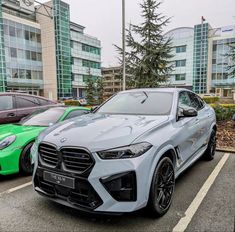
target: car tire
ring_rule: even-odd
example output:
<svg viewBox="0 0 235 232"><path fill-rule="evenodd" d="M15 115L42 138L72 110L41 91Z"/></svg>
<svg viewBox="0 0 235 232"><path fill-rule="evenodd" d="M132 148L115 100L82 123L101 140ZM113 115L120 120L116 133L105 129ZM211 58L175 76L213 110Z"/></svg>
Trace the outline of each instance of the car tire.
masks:
<svg viewBox="0 0 235 232"><path fill-rule="evenodd" d="M208 161L215 159L214 158L216 147L216 131L213 129L211 133L207 148L204 154L204 155L205 160L209 160Z"/></svg>
<svg viewBox="0 0 235 232"><path fill-rule="evenodd" d="M170 207L172 200L173 195L175 186L175 177L174 166L170 158L166 157L165 157L161 159L156 168L153 175L150 191L148 204L147 207L151 214L151 216L158 217L162 216L167 212Z"/></svg>
<svg viewBox="0 0 235 232"><path fill-rule="evenodd" d="M33 165L31 163L31 157L30 150L33 144L33 142L32 142L25 146L25 147L22 152L20 156L19 164L19 168L20 172L21 173L25 175L31 175L33 172Z"/></svg>

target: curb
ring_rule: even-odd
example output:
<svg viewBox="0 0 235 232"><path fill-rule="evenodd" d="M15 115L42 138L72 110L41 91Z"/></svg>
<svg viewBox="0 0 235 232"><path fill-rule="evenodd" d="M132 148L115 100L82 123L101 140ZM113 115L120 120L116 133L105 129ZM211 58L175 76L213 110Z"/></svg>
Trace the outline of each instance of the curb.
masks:
<svg viewBox="0 0 235 232"><path fill-rule="evenodd" d="M220 147L215 149L217 150L215 151L224 152L235 153L235 148L229 147Z"/></svg>

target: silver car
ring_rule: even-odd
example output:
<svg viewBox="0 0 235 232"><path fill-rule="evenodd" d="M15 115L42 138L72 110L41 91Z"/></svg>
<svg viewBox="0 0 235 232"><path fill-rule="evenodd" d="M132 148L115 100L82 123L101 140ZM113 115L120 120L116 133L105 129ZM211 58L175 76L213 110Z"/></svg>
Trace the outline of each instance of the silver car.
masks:
<svg viewBox="0 0 235 232"><path fill-rule="evenodd" d="M147 206L157 217L165 214L171 205L175 184L175 179L187 168L203 155L208 160L213 160L216 144L216 117L213 109L194 93L185 89L158 88L160 89L139 89L120 92L107 101L91 113L54 126L46 130L39 136L32 149L32 154L35 165L33 179L35 190L42 195L62 204L82 210L93 212L120 213L134 211Z"/></svg>

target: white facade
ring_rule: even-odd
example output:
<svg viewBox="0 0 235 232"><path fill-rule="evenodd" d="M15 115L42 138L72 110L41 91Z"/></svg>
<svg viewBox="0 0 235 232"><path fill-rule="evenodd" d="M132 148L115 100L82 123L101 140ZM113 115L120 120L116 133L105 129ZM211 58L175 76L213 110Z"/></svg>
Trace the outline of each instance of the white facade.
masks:
<svg viewBox="0 0 235 232"><path fill-rule="evenodd" d="M180 28L174 29L165 34L166 37L170 37L172 39L172 43L173 47L172 54L174 57L170 60L172 61L174 66L174 70L171 74L170 84L172 85L190 88L192 88L193 82L193 58L194 36L194 29L189 27L184 27Z"/></svg>
<svg viewBox="0 0 235 232"><path fill-rule="evenodd" d="M210 67L208 74L208 79L209 77L211 83L210 87L217 95L225 97L232 97L235 89L235 77L229 74L228 66L232 64L232 61L225 56L228 54L231 48L231 46L235 46L235 25L230 25L232 26L227 26L219 28L213 29L210 34L209 43L212 49L211 53L209 53L211 58L209 59Z"/></svg>
<svg viewBox="0 0 235 232"><path fill-rule="evenodd" d="M70 30L71 28L71 48L72 64L73 86L73 97L83 97L85 94L86 83L86 79L91 77L91 76L95 79L101 76L101 52L100 54L101 48L101 42L97 38L84 34L84 27L74 23L71 23Z"/></svg>

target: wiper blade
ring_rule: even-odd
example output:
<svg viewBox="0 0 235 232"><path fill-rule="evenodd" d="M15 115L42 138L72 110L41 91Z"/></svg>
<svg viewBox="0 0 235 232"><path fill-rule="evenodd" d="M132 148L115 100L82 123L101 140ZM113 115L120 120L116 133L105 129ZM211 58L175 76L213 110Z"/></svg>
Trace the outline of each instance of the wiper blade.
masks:
<svg viewBox="0 0 235 232"><path fill-rule="evenodd" d="M145 94L146 98L145 99L141 101L141 105L142 104L148 99L148 96L146 92L144 91L142 92Z"/></svg>

